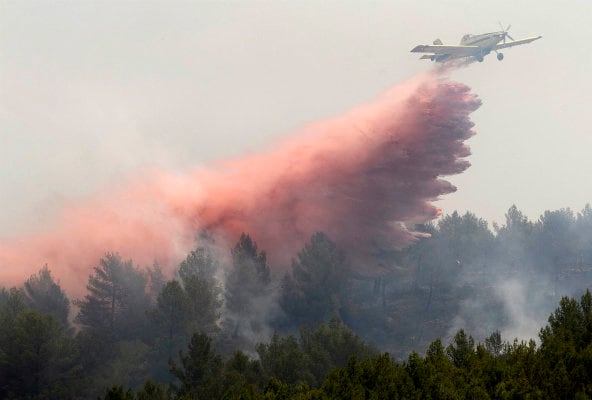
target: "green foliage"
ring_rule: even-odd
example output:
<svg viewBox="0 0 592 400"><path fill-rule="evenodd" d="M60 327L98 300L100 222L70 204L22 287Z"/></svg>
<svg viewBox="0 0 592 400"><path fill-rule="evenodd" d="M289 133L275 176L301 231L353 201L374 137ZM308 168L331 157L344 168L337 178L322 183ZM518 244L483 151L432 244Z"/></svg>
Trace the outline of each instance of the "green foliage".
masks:
<svg viewBox="0 0 592 400"><path fill-rule="evenodd" d="M26 295L28 304L32 307L44 313L52 315L65 327L69 326L68 318L70 307L70 302L61 288L53 279L53 278L46 264L37 274L31 276L24 284L24 291Z"/></svg>
<svg viewBox="0 0 592 400"><path fill-rule="evenodd" d="M184 344L189 334L192 323L192 308L191 302L187 294L183 289L178 281L173 280L165 283L157 297L156 306L149 313L150 316L157 328L157 341L159 346L163 351L160 356L165 355L167 359L172 357L179 349L177 347Z"/></svg>
<svg viewBox="0 0 592 400"><path fill-rule="evenodd" d="M576 261L577 255L575 245L579 242L576 240L575 223L575 219L572 211L568 208L554 211L546 211L540 218L536 225L536 235L537 249L542 257L541 260L547 272L555 275L559 273L563 265L574 265Z"/></svg>
<svg viewBox="0 0 592 400"><path fill-rule="evenodd" d="M504 344L502 340L501 334L499 330L495 330L489 337L485 339L485 348L492 356L496 357L500 357L504 348Z"/></svg>
<svg viewBox="0 0 592 400"><path fill-rule="evenodd" d="M376 352L373 348L365 343L360 337L355 334L339 319L333 318L328 324L322 323L314 330L307 327L302 327L300 333L300 339L302 351L307 355L310 361L310 369L315 378L316 383L320 383L331 369L345 365L350 357L355 356L362 360L375 354Z"/></svg>
<svg viewBox="0 0 592 400"><path fill-rule="evenodd" d="M258 344L257 350L263 371L267 376L272 376L288 384L293 384L305 382L310 384L315 382L314 377L310 371L310 359L308 355L302 351L296 338L291 335L283 338L275 333L268 344Z"/></svg>
<svg viewBox="0 0 592 400"><path fill-rule="evenodd" d="M145 273L133 265L131 260L123 261L118 254L107 253L99 262L89 277L87 286L88 292L83 299L73 302L80 308L75 320L82 328L76 337L85 353L81 360L82 366L87 373L86 391L90 395L99 395L105 387L114 385L137 386L146 380L148 369L146 363L150 349L146 343L149 323L146 313L150 306L151 302L147 287L147 278Z"/></svg>
<svg viewBox="0 0 592 400"><path fill-rule="evenodd" d="M74 341L64 330L63 325L52 316L26 306L24 294L20 290L13 289L8 292L4 292L5 300L0 306L0 398L64 398L72 395L79 385L76 360L78 349Z"/></svg>
<svg viewBox="0 0 592 400"><path fill-rule="evenodd" d="M222 392L221 378L223 369L223 365L222 358L213 351L211 344L211 338L205 334L201 333L196 333L192 337L186 354L181 351L179 357L181 365L179 367L175 362L171 361L171 370L174 376L179 380L180 385L174 385L174 391L177 396L185 396L197 399L202 399L219 398Z"/></svg>
<svg viewBox="0 0 592 400"><path fill-rule="evenodd" d="M453 261L459 261L463 264L468 264L474 262L480 257L487 253L492 246L495 238L489 229L486 221L469 212L461 216L456 211L442 218L438 224L438 231L436 236L443 244L442 252Z"/></svg>
<svg viewBox="0 0 592 400"><path fill-rule="evenodd" d="M360 362L354 357L350 359L346 366L335 370L330 373L321 388L326 397L332 399L402 399L413 398L415 390L411 379L403 366L392 362L389 355L385 354Z"/></svg>
<svg viewBox="0 0 592 400"><path fill-rule="evenodd" d="M464 268L490 256L495 239L485 220L481 219L469 212L461 216L456 211L451 214L445 216L438 222L437 229L431 225L423 225L418 227L420 231L430 235L430 237L421 239L412 246L406 252L410 262L416 265L416 284L435 283L435 282L448 284L452 282Z"/></svg>
<svg viewBox="0 0 592 400"><path fill-rule="evenodd" d="M304 383L313 386L320 385L328 372L337 367L344 366L350 357L356 356L362 359L375 355L375 350L350 330L339 319L334 319L328 324L322 323L314 329L302 327L299 341L292 335L281 337L277 334L273 335L270 342L266 344L259 344L257 350L262 370L267 377L272 377L289 384Z"/></svg>
<svg viewBox="0 0 592 400"><path fill-rule="evenodd" d="M415 353L410 356L406 368L409 374L422 398L431 399L450 399L456 397L457 390L455 382L458 378L458 373L451 361L447 356L440 340L437 340L431 343L426 353L425 361Z"/></svg>
<svg viewBox="0 0 592 400"><path fill-rule="evenodd" d="M211 253L207 248L200 247L190 253L184 261L179 266L178 273L189 302L192 326L192 330L213 334L218 330L216 323L220 315L220 308L222 304L222 291L219 283L215 276L217 269L219 268L218 263Z"/></svg>
<svg viewBox="0 0 592 400"><path fill-rule="evenodd" d="M561 299L559 306L549 318L549 324L540 331L541 347L541 354L546 365L546 369L549 374L548 378L549 390L555 394L572 398L579 394L592 395L592 295L588 289L579 302L575 299L565 297Z"/></svg>
<svg viewBox="0 0 592 400"><path fill-rule="evenodd" d="M534 224L530 222L524 214L513 204L505 215L506 222L503 227L497 229L497 235L496 239L497 243L498 258L509 266L514 270L520 268L525 269L529 267L531 262L530 257L535 245L534 233Z"/></svg>
<svg viewBox="0 0 592 400"><path fill-rule="evenodd" d="M136 394L131 389L125 390L121 385L114 385L105 391L105 395L97 400L167 400L171 399L162 385L153 383L151 380L148 380L141 389L139 389Z"/></svg>
<svg viewBox="0 0 592 400"><path fill-rule="evenodd" d="M46 399L53 398L174 399L208 398L277 399L379 398L438 399L592 398L592 295L587 290L580 299L564 297L540 333L540 347L533 342L505 342L498 330L487 337L487 329L501 328L510 321L491 282L505 278L536 282L537 288L521 294L527 303L542 299L556 304L556 293L564 293L576 280L580 288L589 284L592 255L592 208L588 206L575 216L569 209L546 212L533 224L513 205L494 237L484 221L470 213L445 215L437 225L429 224L417 229L427 234L410 247L397 252L377 252L379 265L351 265L337 245L321 233L314 234L294 260L291 271L281 283L273 280L266 255L246 233L231 251L232 265L228 266L224 290L216 277L222 274L218 262L207 248L196 248L180 265L176 279L167 281L158 265L142 270L115 254L105 254L88 279L88 295L74 303L80 308L76 321L79 331L75 334L68 324L69 301L47 267L30 277L21 289L0 289L0 398ZM266 341L274 303L278 298L286 318L275 326L281 331ZM466 321L465 330L459 330L447 344L433 338L447 334L454 315ZM378 346L406 362L396 362L387 354L379 354L362 339L375 338ZM487 323L479 326L481 314L486 314ZM256 346L257 357L253 358L256 338L264 340ZM468 333L486 339L477 343ZM464 308L472 308L468 317L462 314ZM410 352L427 348L425 355Z"/></svg>
<svg viewBox="0 0 592 400"><path fill-rule="evenodd" d="M103 399L106 400L136 400L133 391L129 390L125 391L122 386L114 386L107 390L105 395Z"/></svg>
<svg viewBox="0 0 592 400"><path fill-rule="evenodd" d="M258 360L252 360L242 352L238 351L225 363L223 379L223 399L234 399L238 398L247 399L252 399L257 398L260 393L259 388L263 386L264 381L264 377L261 365Z"/></svg>
<svg viewBox="0 0 592 400"><path fill-rule="evenodd" d="M149 307L150 301L146 291L147 279L143 272L134 267L131 260L124 262L118 254L108 253L99 262L99 266L94 267L94 274L89 277L87 288L89 293L81 300L74 302L80 309L75 321L91 334L99 336L106 336L113 339L133 339L139 337L145 329L147 321L144 313Z"/></svg>
<svg viewBox="0 0 592 400"><path fill-rule="evenodd" d="M232 251L232 266L226 280L226 299L225 304L227 309L231 312L237 314L250 314L252 311L252 302L254 297L258 297L266 294L269 290L269 284L271 283L270 268L267 262L267 257L264 251L258 252L257 244L247 235L243 233Z"/></svg>
<svg viewBox="0 0 592 400"><path fill-rule="evenodd" d="M242 233L240 239L231 252L232 262L226 275L225 286L225 314L222 323L223 332L219 341L219 347L225 350L227 354L238 349L242 349L246 351L253 351L257 340L265 338L269 335L268 329L270 317L276 308L275 302L271 297L272 293L270 268L267 262L267 257L265 251L258 251L257 245L250 236Z"/></svg>
<svg viewBox="0 0 592 400"><path fill-rule="evenodd" d="M177 380L168 393L163 385L148 380L140 384L143 374L138 366L145 358L146 346L140 342L118 341L116 353L120 355L105 366L112 369L111 381L101 380L108 389L101 398L118 400L221 399L506 399L588 398L592 393L590 367L592 363L592 295L588 290L579 300L563 298L557 309L549 318L549 324L540 332L541 348L537 347L534 341L505 343L497 331L488 337L484 345L478 344L462 330L458 331L446 349L438 339L431 343L424 357L412 352L405 363L396 362L386 353L379 355L337 319L313 329L302 328L300 337L274 335L269 343L258 345L258 361L238 351L225 362L213 349L211 338L202 332L192 335L187 350L179 352L179 363L171 362L171 372ZM80 383L84 381L77 363L77 345L53 316L28 307L23 291L0 291L0 376L1 380L0 393L1 398L71 398L82 391ZM137 389L127 389L114 376L122 376ZM91 343L79 340L78 345L84 347L83 357ZM180 285L170 284L178 294Z"/></svg>
<svg viewBox="0 0 592 400"><path fill-rule="evenodd" d="M267 257L264 251L258 252L257 244L247 235L243 233L232 251L232 266L226 278L225 307L231 313L238 316L244 315L248 316L253 313L257 298L269 295L271 279L270 272L270 268L267 262Z"/></svg>
<svg viewBox="0 0 592 400"><path fill-rule="evenodd" d="M144 387L137 391L136 400L165 400L170 399L165 389L162 385L154 383L150 379L145 383Z"/></svg>
<svg viewBox="0 0 592 400"><path fill-rule="evenodd" d="M348 286L350 269L343 252L325 234L318 232L313 235L310 240L293 261L291 274L286 275L282 283L284 290L280 303L283 309L293 323L297 325L314 325L326 321L335 316L340 316L344 295Z"/></svg>
<svg viewBox="0 0 592 400"><path fill-rule="evenodd" d="M540 353L537 350L536 345L533 340L527 343L515 341L508 347L505 352L503 364L497 368L502 369L503 377L492 391L499 398L504 399L527 398L535 399L554 398L558 398L555 396L550 396L549 387L545 391L544 388L549 385L546 379L542 374Z"/></svg>
<svg viewBox="0 0 592 400"><path fill-rule="evenodd" d="M461 328L455 335L451 344L446 349L447 354L457 368L468 368L470 364L471 359L475 354L475 344L473 339L471 336L467 336L465 332Z"/></svg>
<svg viewBox="0 0 592 400"><path fill-rule="evenodd" d="M148 312L154 331L151 343L152 349L151 353L152 377L164 381L169 381L171 377L168 366L168 360L173 358L185 345L194 332L200 331L212 334L217 332L217 323L221 301L221 288L215 276L218 265L212 254L205 248L198 248L189 254L179 266L178 274L181 281L173 280L160 284L160 291L157 296L155 304ZM161 275L157 272L153 271L150 278L158 283Z"/></svg>

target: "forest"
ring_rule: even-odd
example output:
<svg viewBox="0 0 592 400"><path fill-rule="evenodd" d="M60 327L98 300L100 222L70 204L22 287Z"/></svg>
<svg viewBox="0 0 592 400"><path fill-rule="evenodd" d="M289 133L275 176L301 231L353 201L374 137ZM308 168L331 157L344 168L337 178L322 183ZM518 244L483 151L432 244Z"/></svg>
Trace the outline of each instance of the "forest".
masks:
<svg viewBox="0 0 592 400"><path fill-rule="evenodd" d="M268 263L268 249L259 249L255 239L246 232L226 251L211 238L200 241L169 277L158 264L143 267L117 253L106 253L95 265L87 281L85 296L69 298L47 264L18 287L0 289L0 399L322 399L326 398L379 399L427 399L592 398L592 388L592 268L592 209L588 204L580 212L564 209L544 212L535 222L528 219L515 205L508 209L504 224L491 226L471 212L446 215L434 223L415 226L419 239L405 249L375 247L367 258L354 257L321 231L314 234L294 257L289 271L277 271Z"/></svg>

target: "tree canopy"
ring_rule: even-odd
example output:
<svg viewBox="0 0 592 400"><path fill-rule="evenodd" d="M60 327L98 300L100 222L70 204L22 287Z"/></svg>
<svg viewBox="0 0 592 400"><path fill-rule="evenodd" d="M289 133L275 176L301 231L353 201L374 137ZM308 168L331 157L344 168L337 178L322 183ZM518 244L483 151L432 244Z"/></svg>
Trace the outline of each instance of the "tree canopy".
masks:
<svg viewBox="0 0 592 400"><path fill-rule="evenodd" d="M134 399L240 398L245 399L408 398L435 399L592 398L592 283L592 209L588 205L576 214L567 208L543 213L537 220L530 220L515 206L509 207L504 223L490 231L487 222L472 213L455 213L409 229L415 231L418 239L405 249L381 248L379 243L363 258L352 248L343 248L323 232L314 233L293 256L291 267L270 265L275 249L261 249L248 233L241 234L237 242L226 248L223 241L198 245L176 265L140 266L116 253L106 253L93 267L87 281L87 292L81 298L70 300L47 264L17 287L0 289L0 398L14 399L87 398Z"/></svg>

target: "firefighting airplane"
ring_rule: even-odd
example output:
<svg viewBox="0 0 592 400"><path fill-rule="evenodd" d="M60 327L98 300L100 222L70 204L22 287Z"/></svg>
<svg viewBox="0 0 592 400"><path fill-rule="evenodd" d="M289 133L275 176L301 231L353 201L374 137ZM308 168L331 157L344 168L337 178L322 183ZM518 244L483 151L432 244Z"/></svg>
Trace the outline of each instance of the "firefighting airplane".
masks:
<svg viewBox="0 0 592 400"><path fill-rule="evenodd" d="M508 34L511 24L504 30L500 23L501 31L475 35L468 34L463 36L459 45L444 45L440 39L434 40L433 45L419 45L412 49L411 52L418 53L429 53L422 56L420 59L428 59L437 62L446 62L454 59L463 58L473 58L482 63L485 56L494 51L497 55L499 61L503 60L504 56L499 50L510 47L529 43L541 38L543 36L529 37L519 40L515 40ZM505 42L508 37L511 41Z"/></svg>

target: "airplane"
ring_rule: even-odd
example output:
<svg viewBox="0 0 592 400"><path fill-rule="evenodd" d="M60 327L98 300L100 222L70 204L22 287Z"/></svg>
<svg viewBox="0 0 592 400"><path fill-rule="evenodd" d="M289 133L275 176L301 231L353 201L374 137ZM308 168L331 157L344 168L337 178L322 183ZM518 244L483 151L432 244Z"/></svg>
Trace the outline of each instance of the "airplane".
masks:
<svg viewBox="0 0 592 400"><path fill-rule="evenodd" d="M482 63L485 56L494 51L497 55L497 59L500 61L504 59L504 54L498 51L510 47L530 43L543 37L541 36L529 37L515 41L509 34L510 25L504 30L500 23L501 31L494 32L475 35L467 34L463 36L459 45L444 45L440 39L434 40L433 45L419 45L412 49L411 52L418 53L429 53L422 56L420 59L427 59L437 62L445 62L456 59L463 58L473 58ZM511 41L505 42L508 37Z"/></svg>

